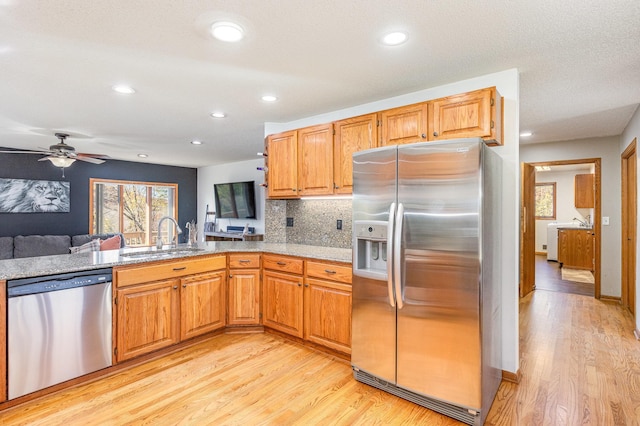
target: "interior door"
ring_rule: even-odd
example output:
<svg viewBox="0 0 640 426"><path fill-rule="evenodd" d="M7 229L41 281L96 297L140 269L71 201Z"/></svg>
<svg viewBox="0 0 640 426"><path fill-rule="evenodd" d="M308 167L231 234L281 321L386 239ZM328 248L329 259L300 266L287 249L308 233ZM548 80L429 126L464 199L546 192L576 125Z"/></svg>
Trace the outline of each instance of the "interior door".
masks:
<svg viewBox="0 0 640 426"><path fill-rule="evenodd" d="M637 164L636 143L635 139L624 152L621 156L622 184L622 250L622 303L635 317L636 258L636 228L637 206L637 177L636 168Z"/></svg>
<svg viewBox="0 0 640 426"><path fill-rule="evenodd" d="M535 289L535 167L527 163L521 163L521 189L520 228L521 232L520 239L520 297L524 297Z"/></svg>

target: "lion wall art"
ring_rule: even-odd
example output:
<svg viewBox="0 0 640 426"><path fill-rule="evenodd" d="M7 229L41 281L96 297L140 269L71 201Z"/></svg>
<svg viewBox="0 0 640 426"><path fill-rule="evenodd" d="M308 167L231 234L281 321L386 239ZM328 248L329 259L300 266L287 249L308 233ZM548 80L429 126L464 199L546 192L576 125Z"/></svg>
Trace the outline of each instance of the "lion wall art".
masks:
<svg viewBox="0 0 640 426"><path fill-rule="evenodd" d="M35 180L11 179L4 179L0 178L0 213L33 213L66 212L70 212L70 204L69 200L70 192L70 182Z"/></svg>

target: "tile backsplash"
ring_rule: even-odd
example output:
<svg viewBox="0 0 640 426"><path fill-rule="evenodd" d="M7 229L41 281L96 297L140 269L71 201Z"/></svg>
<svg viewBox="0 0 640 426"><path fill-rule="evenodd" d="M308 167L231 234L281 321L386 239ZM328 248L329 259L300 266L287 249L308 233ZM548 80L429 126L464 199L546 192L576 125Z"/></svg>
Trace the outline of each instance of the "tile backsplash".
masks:
<svg viewBox="0 0 640 426"><path fill-rule="evenodd" d="M265 206L265 242L303 244L327 247L351 248L352 228L352 199L333 199L294 200L267 200ZM293 226L287 227L287 218L293 218ZM337 220L342 220L342 230L337 229Z"/></svg>

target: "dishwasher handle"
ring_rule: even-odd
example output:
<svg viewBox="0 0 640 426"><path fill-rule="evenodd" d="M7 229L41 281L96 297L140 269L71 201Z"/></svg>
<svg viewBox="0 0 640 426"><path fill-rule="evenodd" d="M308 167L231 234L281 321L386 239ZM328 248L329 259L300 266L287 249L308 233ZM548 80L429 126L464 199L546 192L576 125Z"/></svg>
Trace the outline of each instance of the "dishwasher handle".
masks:
<svg viewBox="0 0 640 426"><path fill-rule="evenodd" d="M30 280L23 280L9 281L8 284L7 294L9 298L69 289L80 287L103 284L112 282L112 275L110 272L97 274L68 276L68 274L61 276L50 276L40 280L36 279Z"/></svg>

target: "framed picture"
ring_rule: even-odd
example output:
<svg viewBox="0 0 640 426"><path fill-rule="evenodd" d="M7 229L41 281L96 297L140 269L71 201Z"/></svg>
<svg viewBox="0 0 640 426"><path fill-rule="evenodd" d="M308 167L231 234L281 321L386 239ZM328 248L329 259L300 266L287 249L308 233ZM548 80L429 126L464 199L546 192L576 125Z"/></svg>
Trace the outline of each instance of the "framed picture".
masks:
<svg viewBox="0 0 640 426"><path fill-rule="evenodd" d="M32 180L0 178L0 213L57 213L70 211L70 183L61 181Z"/></svg>

